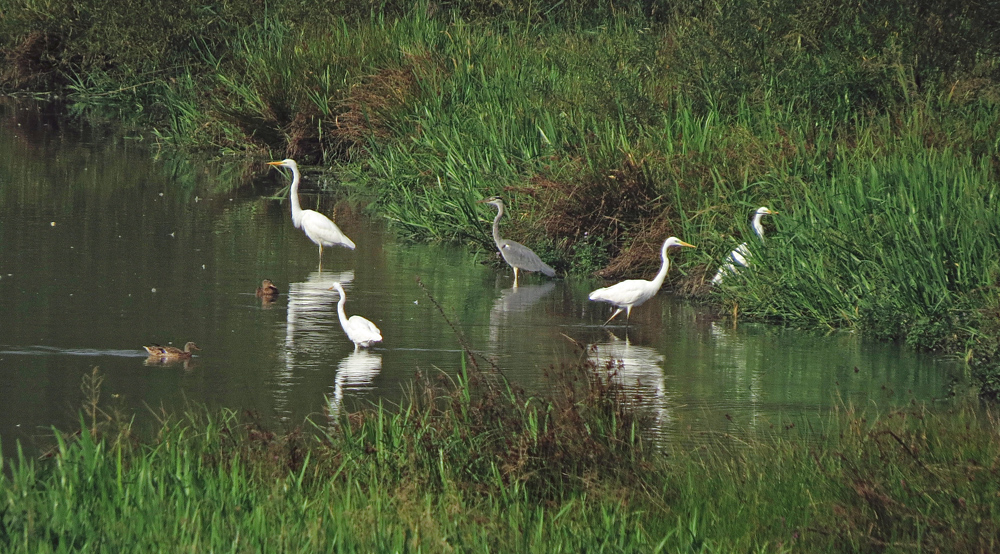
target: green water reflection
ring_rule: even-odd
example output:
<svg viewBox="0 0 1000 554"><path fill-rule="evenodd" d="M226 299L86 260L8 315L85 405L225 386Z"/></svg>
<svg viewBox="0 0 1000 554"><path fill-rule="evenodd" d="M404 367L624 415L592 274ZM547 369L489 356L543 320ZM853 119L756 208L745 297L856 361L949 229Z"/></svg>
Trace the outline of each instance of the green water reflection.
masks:
<svg viewBox="0 0 1000 554"><path fill-rule="evenodd" d="M332 216L358 248L326 250L323 273L318 271L315 245L291 225L288 203L269 198L286 184L284 176L259 167L259 175L240 187L242 168L157 159L148 147L117 134L63 123L36 108L0 103L0 314L0 429L5 455L13 451L14 439L35 443L47 440L50 426L73 427L81 401L80 379L96 365L105 376L104 399L137 413L139 423L153 421L148 409L180 410L187 402L252 410L280 426L298 425L305 416L384 397L397 401L417 371L455 373L462 359L455 333L415 282L418 275L468 341L528 390L546 386L545 367L575 358L573 341L596 345L598 358L624 360L619 376L655 415L658 434L667 439L703 432L732 431L819 412L841 400L862 404L944 397L952 369L950 363L891 345L865 343L850 335L821 336L761 325L724 328L700 307L674 300L666 290L632 314L632 329L600 327L611 308L587 301L587 292L599 283L585 278L550 280L533 274L515 291L510 270L491 267L465 248L405 244L343 201L315 195L315 183L303 183L303 204ZM343 282L348 293L347 313L363 315L381 327L385 341L371 352L357 353L338 325L333 281ZM182 344L190 339L203 348L189 364L147 365L143 343ZM282 292L273 302L262 302L254 293L262 278L272 279ZM493 213L483 208L483 226L488 226Z"/></svg>

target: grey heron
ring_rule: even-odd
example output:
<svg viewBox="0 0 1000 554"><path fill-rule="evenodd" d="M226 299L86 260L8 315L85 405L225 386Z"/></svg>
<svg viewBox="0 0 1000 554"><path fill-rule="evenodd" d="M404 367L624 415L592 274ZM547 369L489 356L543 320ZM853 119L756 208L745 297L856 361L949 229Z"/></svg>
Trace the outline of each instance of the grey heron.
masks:
<svg viewBox="0 0 1000 554"><path fill-rule="evenodd" d="M555 276L555 270L540 259L532 250L521 244L511 240L501 238L499 232L499 221L504 213L504 203L500 197L496 196L479 201L479 203L486 203L496 207L498 211L493 223L492 230L493 238L498 249L505 260L514 270L514 287L518 287L518 280L519 270L540 272L550 277Z"/></svg>

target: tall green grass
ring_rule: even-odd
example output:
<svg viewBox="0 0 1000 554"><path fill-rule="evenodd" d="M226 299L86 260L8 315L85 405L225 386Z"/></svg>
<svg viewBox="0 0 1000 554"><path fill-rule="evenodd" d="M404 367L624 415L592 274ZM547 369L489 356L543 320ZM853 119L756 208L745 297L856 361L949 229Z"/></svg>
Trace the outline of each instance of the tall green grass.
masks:
<svg viewBox="0 0 1000 554"><path fill-rule="evenodd" d="M763 245L751 240L755 251L753 270L727 281L722 293L750 314L782 320L818 323L832 327L853 326L890 338L906 338L918 346L964 351L974 346L969 329L981 326L990 316L980 309L998 295L995 286L1000 270L998 260L996 175L992 157L952 145L944 138L939 145L926 145L928 129L920 121L928 114L916 113L899 123L887 118L873 120L866 133L857 137L854 150L843 150L831 139L797 147L805 166L792 173L769 174L757 186L771 191L771 200L761 200L782 211L773 220L774 230ZM996 121L996 108L978 112L987 121ZM809 157L809 149L826 154Z"/></svg>
<svg viewBox="0 0 1000 554"><path fill-rule="evenodd" d="M40 459L29 459L21 449L0 474L0 544L5 552L144 549L170 550L393 551L488 551L743 552L949 550L988 552L997 548L1000 484L995 469L999 443L995 418L973 406L931 409L915 405L880 415L844 407L819 428L747 429L738 437L715 435L660 448L642 439L648 419L614 383L613 367L586 365L555 372L551 396L529 398L503 384L496 373L469 368L455 381L420 378L408 399L400 407L375 406L281 434L266 429L254 416L194 409L182 416L161 414L159 426L141 440L127 420L102 418L98 410L87 409L76 434L55 433L53 449Z"/></svg>

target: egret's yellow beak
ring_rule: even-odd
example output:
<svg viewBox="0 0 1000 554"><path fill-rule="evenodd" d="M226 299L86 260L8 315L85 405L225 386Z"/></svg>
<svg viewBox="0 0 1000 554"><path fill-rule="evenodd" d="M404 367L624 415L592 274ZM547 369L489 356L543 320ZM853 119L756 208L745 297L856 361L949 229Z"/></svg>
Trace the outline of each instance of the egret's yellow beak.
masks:
<svg viewBox="0 0 1000 554"><path fill-rule="evenodd" d="M278 166L282 165L283 162L279 161L270 161L272 162L267 162L267 165Z"/></svg>
<svg viewBox="0 0 1000 554"><path fill-rule="evenodd" d="M698 248L696 246L682 241L680 241L679 244L681 246L694 248Z"/></svg>
<svg viewBox="0 0 1000 554"><path fill-rule="evenodd" d="M780 212L773 211L769 213L771 214L769 215L778 215L779 213Z"/></svg>

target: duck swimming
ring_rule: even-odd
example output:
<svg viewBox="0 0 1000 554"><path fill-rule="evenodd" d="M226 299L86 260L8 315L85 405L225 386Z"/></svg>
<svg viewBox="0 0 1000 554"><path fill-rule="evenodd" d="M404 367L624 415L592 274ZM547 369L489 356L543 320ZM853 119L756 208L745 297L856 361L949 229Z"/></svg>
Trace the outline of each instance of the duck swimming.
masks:
<svg viewBox="0 0 1000 554"><path fill-rule="evenodd" d="M167 359L172 360L179 360L191 358L193 354L192 350L201 350L194 342L187 342L182 350L172 346L163 346L159 345L143 346L151 358Z"/></svg>
<svg viewBox="0 0 1000 554"><path fill-rule="evenodd" d="M279 295L280 293L279 289L268 279L264 279L261 284L261 286L256 289L256 296L259 298L270 298Z"/></svg>

